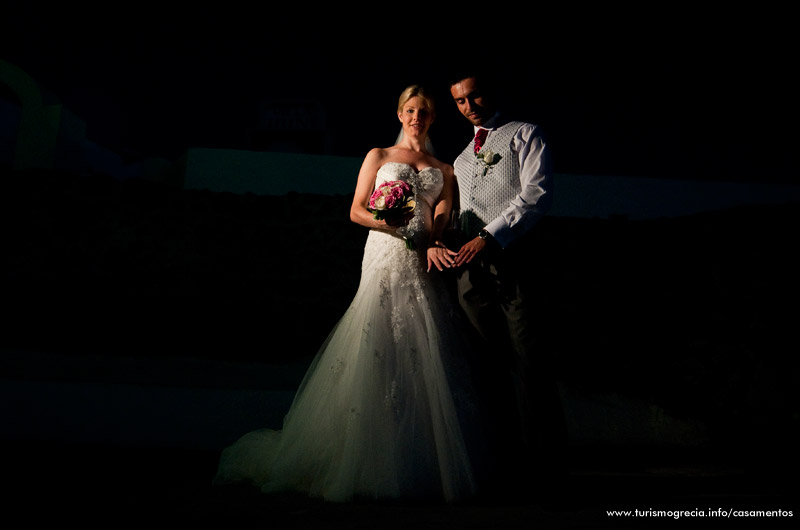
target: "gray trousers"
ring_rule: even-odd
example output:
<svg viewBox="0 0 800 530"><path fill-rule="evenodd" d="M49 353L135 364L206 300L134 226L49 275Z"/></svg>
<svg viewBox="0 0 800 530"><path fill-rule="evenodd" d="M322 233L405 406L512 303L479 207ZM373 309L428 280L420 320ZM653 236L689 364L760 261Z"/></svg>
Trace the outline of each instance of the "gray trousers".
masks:
<svg viewBox="0 0 800 530"><path fill-rule="evenodd" d="M566 428L557 385L551 369L552 360L547 349L545 314L547 301L536 295L543 291L541 282L546 281L536 269L535 263L524 249L511 251L488 247L457 275L457 289L459 302L469 320L487 343L486 353L479 361L480 385L491 409L491 413L497 420L498 444L519 448L524 458L536 460L536 455L562 449L566 441Z"/></svg>

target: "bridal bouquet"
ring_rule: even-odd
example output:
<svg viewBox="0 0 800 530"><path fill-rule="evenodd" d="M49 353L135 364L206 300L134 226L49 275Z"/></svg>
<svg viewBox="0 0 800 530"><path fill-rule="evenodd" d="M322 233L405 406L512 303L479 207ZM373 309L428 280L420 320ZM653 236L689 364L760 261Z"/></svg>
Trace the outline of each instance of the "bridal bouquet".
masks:
<svg viewBox="0 0 800 530"><path fill-rule="evenodd" d="M404 181L397 180L382 183L373 193L369 200L368 211L372 212L374 219L391 221L400 219L414 210L416 205L415 198L412 186ZM413 241L407 237L404 236L407 248L414 249Z"/></svg>

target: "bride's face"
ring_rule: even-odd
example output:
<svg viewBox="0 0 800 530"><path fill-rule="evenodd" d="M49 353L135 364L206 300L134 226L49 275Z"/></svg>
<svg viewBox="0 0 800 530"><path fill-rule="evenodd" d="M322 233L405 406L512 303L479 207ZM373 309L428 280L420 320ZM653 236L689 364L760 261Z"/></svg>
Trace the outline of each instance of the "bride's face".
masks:
<svg viewBox="0 0 800 530"><path fill-rule="evenodd" d="M433 116L426 104L420 97L416 96L409 99L403 106L400 112L398 112L398 117L403 125L404 134L413 137L424 137L433 121Z"/></svg>

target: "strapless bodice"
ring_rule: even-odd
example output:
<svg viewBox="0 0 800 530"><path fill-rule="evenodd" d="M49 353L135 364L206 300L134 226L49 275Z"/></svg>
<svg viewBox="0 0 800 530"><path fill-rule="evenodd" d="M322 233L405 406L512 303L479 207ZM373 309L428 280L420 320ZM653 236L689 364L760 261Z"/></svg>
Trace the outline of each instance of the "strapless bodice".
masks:
<svg viewBox="0 0 800 530"><path fill-rule="evenodd" d="M410 164L396 162L387 162L378 169L375 187L387 181L400 180L407 182L413 187L417 201L424 199L429 207L433 205L441 192L443 188L444 182L443 174L438 168L432 167L426 167L417 172Z"/></svg>

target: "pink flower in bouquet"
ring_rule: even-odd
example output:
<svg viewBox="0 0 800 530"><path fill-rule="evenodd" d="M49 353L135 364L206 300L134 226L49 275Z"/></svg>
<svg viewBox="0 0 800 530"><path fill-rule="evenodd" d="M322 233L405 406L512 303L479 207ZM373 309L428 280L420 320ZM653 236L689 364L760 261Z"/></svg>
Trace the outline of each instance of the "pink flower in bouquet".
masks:
<svg viewBox="0 0 800 530"><path fill-rule="evenodd" d="M413 191L412 187L406 182L397 180L399 181L389 181L381 184L373 193L369 201L369 208L373 213L374 219L384 219L391 212L395 212L400 215L412 210L414 206ZM410 209L403 212L406 208Z"/></svg>
<svg viewBox="0 0 800 530"><path fill-rule="evenodd" d="M397 220L414 211L416 205L414 197L413 188L406 182L398 180L383 183L374 191L369 200L369 205L368 210L373 213L373 218L377 220L388 219L393 219ZM405 239L407 248L411 249L415 249L412 239L404 234L403 239Z"/></svg>

